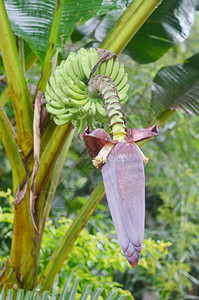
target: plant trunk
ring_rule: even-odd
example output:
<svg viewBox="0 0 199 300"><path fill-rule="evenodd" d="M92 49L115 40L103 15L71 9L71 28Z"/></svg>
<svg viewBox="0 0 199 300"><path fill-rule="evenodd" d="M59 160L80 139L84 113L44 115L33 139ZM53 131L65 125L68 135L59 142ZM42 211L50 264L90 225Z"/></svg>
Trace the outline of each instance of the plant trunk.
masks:
<svg viewBox="0 0 199 300"><path fill-rule="evenodd" d="M18 281L19 286L27 290L31 290L35 286L37 277L38 262L39 258L39 238L34 226L30 212L27 216L27 211L30 211L29 202L30 189L28 189L24 197L21 202L15 205L15 211L14 224L12 244L11 253L11 260L16 277Z"/></svg>

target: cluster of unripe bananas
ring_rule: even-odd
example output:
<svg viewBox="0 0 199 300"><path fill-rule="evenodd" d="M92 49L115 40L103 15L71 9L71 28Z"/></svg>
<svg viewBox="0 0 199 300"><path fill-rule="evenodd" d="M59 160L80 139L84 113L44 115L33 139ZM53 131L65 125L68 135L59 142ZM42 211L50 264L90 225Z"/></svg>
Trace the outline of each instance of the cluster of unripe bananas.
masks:
<svg viewBox="0 0 199 300"><path fill-rule="evenodd" d="M71 52L67 59L61 63L51 75L47 85L45 96L47 104L46 105L48 112L54 116L54 120L57 125L62 125L72 121L75 126L79 127L79 132L82 132L85 128L87 124L92 128L94 128L96 122L104 123L108 122L103 102L102 95L98 94L93 97L88 93L88 89L87 87L91 72L93 68L99 60L99 55L97 50L93 48L86 50L82 48L76 53ZM94 78L95 76L100 74L108 76L112 79L118 92L119 100L123 105L127 98L127 94L129 86L127 83L127 75L124 70L124 66L118 62L118 58L112 58L100 64L95 71L91 78Z"/></svg>

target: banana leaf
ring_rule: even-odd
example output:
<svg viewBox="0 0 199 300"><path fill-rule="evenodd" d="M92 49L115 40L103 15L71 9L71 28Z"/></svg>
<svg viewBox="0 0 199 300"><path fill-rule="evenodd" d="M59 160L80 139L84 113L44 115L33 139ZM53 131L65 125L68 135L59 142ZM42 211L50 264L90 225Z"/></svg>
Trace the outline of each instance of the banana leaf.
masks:
<svg viewBox="0 0 199 300"><path fill-rule="evenodd" d="M145 23L139 30L127 46L126 50L133 59L139 63L149 63L157 60L169 50L173 46L177 43L184 41L188 37L194 22L195 8L197 10L198 0L175 0L177 1L167 0L162 2L152 15L148 19ZM94 17L81 26L80 26L72 33L71 37L73 42L87 38L94 45L96 45L102 41L124 10L122 8L115 10L109 11L106 15Z"/></svg>
<svg viewBox="0 0 199 300"><path fill-rule="evenodd" d="M157 114L158 114L168 108L175 110L179 110L185 113L199 115L199 52L191 57L186 59L182 64L172 66L168 66L164 67L159 71L154 79L152 86L152 90L151 109Z"/></svg>
<svg viewBox="0 0 199 300"><path fill-rule="evenodd" d="M49 35L52 23L56 1L52 0L37 0L33 1L29 0L4 0L9 19L13 30L16 35L23 38L29 45L43 63L47 48ZM127 6L129 1L109 0L101 1L103 0L88 0L86 1L82 0L78 1L72 0L71 1L61 0L60 2L63 7L57 42L57 47L61 47L69 37L73 30L78 26L82 24L93 16L105 14L111 9L117 9L124 5L123 1Z"/></svg>

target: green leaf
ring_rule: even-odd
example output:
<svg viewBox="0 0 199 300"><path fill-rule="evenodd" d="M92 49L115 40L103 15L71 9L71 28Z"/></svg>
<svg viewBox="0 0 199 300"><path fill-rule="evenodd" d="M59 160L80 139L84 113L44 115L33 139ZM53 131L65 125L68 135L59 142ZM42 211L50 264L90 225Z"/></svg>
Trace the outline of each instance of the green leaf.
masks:
<svg viewBox="0 0 199 300"><path fill-rule="evenodd" d="M17 135L18 145L21 150L24 157L29 154L32 147L33 138L32 131L32 124L33 114L32 105L27 85L26 80L23 73L23 70L18 54L15 37L11 29L11 28L3 1L0 1L0 25L1 29L0 34L0 45L2 57L6 73L8 84L9 85L14 108L16 124L17 128Z"/></svg>
<svg viewBox="0 0 199 300"><path fill-rule="evenodd" d="M25 295L25 296L24 300L32 300L33 298L33 292L31 291L27 291Z"/></svg>
<svg viewBox="0 0 199 300"><path fill-rule="evenodd" d="M7 295L6 300L12 300L13 298L13 291L14 290L10 289L7 291Z"/></svg>
<svg viewBox="0 0 199 300"><path fill-rule="evenodd" d="M48 42L56 1L52 0L44 1L37 0L33 1L29 0L5 0L5 4L12 28L15 34L23 38L42 61L44 60ZM98 15L106 14L110 9L114 9L120 7L120 0L104 0L106 1L98 0L79 0L78 3L74 0L68 1L62 0L64 3L58 37L57 46L59 47L64 44L72 32L77 26L82 24L93 16Z"/></svg>
<svg viewBox="0 0 199 300"><path fill-rule="evenodd" d="M19 289L17 293L17 297L16 300L23 300L24 296L24 291L25 290Z"/></svg>
<svg viewBox="0 0 199 300"><path fill-rule="evenodd" d="M72 280L73 274L73 273L72 271L68 278L63 288L62 292L60 296L60 300L62 300L66 299L66 296L69 291L70 287L70 284Z"/></svg>
<svg viewBox="0 0 199 300"><path fill-rule="evenodd" d="M4 300L4 295L5 291L4 288L3 288L0 294L0 300Z"/></svg>
<svg viewBox="0 0 199 300"><path fill-rule="evenodd" d="M20 182L21 178L24 178L26 174L25 170L20 154L18 150L18 146L16 142L16 139L14 131L10 121L9 120L4 110L0 104L0 124L1 122L0 131L0 137L7 153L12 169L14 181L13 183L14 187L14 192L16 191L17 187Z"/></svg>
<svg viewBox="0 0 199 300"><path fill-rule="evenodd" d="M102 42L103 40L106 36L109 31L118 19L122 13L124 9L118 9L116 10L112 10L107 13L107 14L100 17L98 16L94 17L89 20L84 24L80 26L72 33L71 38L73 42L76 42L86 37L87 38L92 39L96 42Z"/></svg>
<svg viewBox="0 0 199 300"><path fill-rule="evenodd" d="M166 0L168 1L163 1L160 5L144 24L135 36L130 42L126 48L133 59L140 63L147 63L152 62L160 58L164 54L173 46L177 43L182 42L188 37L191 29L194 23L195 10L197 2L196 0L174 0Z"/></svg>
<svg viewBox="0 0 199 300"><path fill-rule="evenodd" d="M157 114L166 109L169 108L173 110L179 110L186 113L199 115L199 52L193 56L185 60L183 64L176 65L172 66L164 67L158 72L153 82L152 87L152 92L151 107L155 112Z"/></svg>
<svg viewBox="0 0 199 300"><path fill-rule="evenodd" d="M87 300L87 299L90 294L92 287L92 285L86 285L86 287L85 287L81 296L79 300Z"/></svg>
<svg viewBox="0 0 199 300"><path fill-rule="evenodd" d="M77 288L80 280L78 277L74 280L74 282L71 289L70 294L68 298L68 300L75 300L75 296L77 292Z"/></svg>
<svg viewBox="0 0 199 300"><path fill-rule="evenodd" d="M119 296L117 300L122 300L126 298L126 295L121 295L120 298Z"/></svg>
<svg viewBox="0 0 199 300"><path fill-rule="evenodd" d="M34 293L33 298L33 300L39 300L39 295L37 289Z"/></svg>
<svg viewBox="0 0 199 300"><path fill-rule="evenodd" d="M45 291L41 294L40 299L41 300L48 300L49 299L48 294L49 296L49 291Z"/></svg>
<svg viewBox="0 0 199 300"><path fill-rule="evenodd" d="M105 195L104 188L102 180L95 189L88 200L83 206L77 216L75 220L70 227L63 238L61 242L53 254L50 260L47 265L43 271L39 280L39 284L41 284L41 289L44 290L48 289L51 285L53 281L55 275L59 272L71 249L78 235L92 214L99 203Z"/></svg>
<svg viewBox="0 0 199 300"><path fill-rule="evenodd" d="M113 300L115 296L117 293L118 292L111 292L106 299L107 300Z"/></svg>
<svg viewBox="0 0 199 300"><path fill-rule="evenodd" d="M73 272L71 272L71 273L67 279L63 288L60 296L59 296L59 300L75 300L77 296L77 288L80 281L79 277L75 278L73 282L72 278L73 276ZM55 299L58 295L54 294L54 298L49 292L50 291L43 291L41 295L42 296L38 296L38 292L36 291L26 291L23 289L19 289L17 293L17 295L16 300L33 300L37 299L42 300ZM90 297L92 294L92 300L97 300L104 290L103 288L96 288L92 293L91 288L92 290L92 285L86 285L79 299L80 300L87 300L89 295ZM107 296L106 300L111 300L115 299L116 295L118 300L126 299L127 295L118 295L118 291L113 291ZM13 289L9 289L7 292L6 300L11 300L15 298L13 298L14 292L13 294ZM3 289L0 294L0 300L4 300L5 299L4 294L4 289ZM104 297L101 298L105 299ZM25 298L24 296L25 293Z"/></svg>
<svg viewBox="0 0 199 300"><path fill-rule="evenodd" d="M194 23L194 18L197 1L195 0L179 0L175 1L171 0L167 0L162 2L152 15L148 19L128 44L126 49L131 57L139 63L147 63L152 62L158 59L177 43L183 41L187 38ZM81 39L86 36L88 38L93 39L98 42L102 42L109 31L122 13L122 9L114 11L109 11L104 17L95 17L88 21L83 25L77 28L72 35L72 39L74 42Z"/></svg>
<svg viewBox="0 0 199 300"><path fill-rule="evenodd" d="M2 57L0 54L0 71L1 69L2 73L5 73L5 70Z"/></svg>
<svg viewBox="0 0 199 300"><path fill-rule="evenodd" d="M97 288L93 294L92 296L92 300L98 300L99 297L103 291L103 289L101 288Z"/></svg>

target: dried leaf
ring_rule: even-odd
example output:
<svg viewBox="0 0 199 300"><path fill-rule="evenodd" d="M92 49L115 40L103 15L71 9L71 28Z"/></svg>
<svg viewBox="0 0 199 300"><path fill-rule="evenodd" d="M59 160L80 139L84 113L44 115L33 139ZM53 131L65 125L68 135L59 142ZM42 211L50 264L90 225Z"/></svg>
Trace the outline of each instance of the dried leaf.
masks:
<svg viewBox="0 0 199 300"><path fill-rule="evenodd" d="M15 196L14 205L18 205L24 198L27 191L28 183L28 178L27 176L24 186L23 184L23 188L20 186L18 186Z"/></svg>
<svg viewBox="0 0 199 300"><path fill-rule="evenodd" d="M99 59L100 63L101 63L110 59L113 57L115 59L117 56L115 53L106 49L97 48L98 53L99 55Z"/></svg>
<svg viewBox="0 0 199 300"><path fill-rule="evenodd" d="M33 127L34 137L34 158L35 162L32 174L31 184L30 199L30 208L33 221L34 225L37 231L37 229L36 222L37 224L37 222L35 214L35 201L36 197L35 192L36 176L39 170L40 149L41 137L41 116L42 106L44 102L43 94L39 91L37 94L35 102L34 113Z"/></svg>
<svg viewBox="0 0 199 300"><path fill-rule="evenodd" d="M45 123L49 114L46 108L46 101L44 97L44 95L41 100L41 111L40 116L41 114L40 121L40 130L41 134L44 128Z"/></svg>

